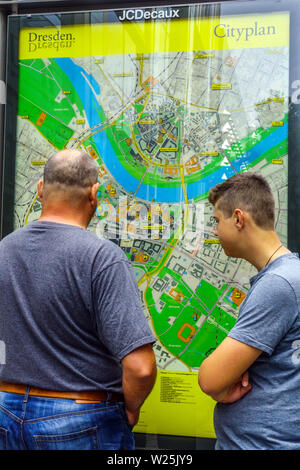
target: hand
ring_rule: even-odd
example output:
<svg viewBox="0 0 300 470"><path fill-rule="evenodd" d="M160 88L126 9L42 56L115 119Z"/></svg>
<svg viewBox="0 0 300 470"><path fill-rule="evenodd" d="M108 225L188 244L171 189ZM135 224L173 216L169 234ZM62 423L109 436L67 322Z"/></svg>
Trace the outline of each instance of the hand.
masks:
<svg viewBox="0 0 300 470"><path fill-rule="evenodd" d="M221 403L233 403L239 400L245 396L251 389L252 387L250 383L249 382L249 373L247 370L239 379L237 383L234 384L227 389L225 393L222 397L219 397L217 401Z"/></svg>
<svg viewBox="0 0 300 470"><path fill-rule="evenodd" d="M137 423L139 419L140 409L136 410L137 411L132 412L126 408L125 407L126 416L127 414L128 421L131 426L135 426Z"/></svg>

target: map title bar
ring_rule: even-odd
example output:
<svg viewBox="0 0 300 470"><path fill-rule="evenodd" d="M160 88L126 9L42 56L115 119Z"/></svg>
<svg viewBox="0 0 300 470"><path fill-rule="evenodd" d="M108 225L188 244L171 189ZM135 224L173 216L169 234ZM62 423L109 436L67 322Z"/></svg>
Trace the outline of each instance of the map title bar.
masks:
<svg viewBox="0 0 300 470"><path fill-rule="evenodd" d="M23 28L20 33L19 59L67 57L76 57L175 52L188 51L219 50L268 47L283 47L289 45L289 13L257 15L228 16L210 19L182 19L165 22L157 21L112 23L37 28Z"/></svg>

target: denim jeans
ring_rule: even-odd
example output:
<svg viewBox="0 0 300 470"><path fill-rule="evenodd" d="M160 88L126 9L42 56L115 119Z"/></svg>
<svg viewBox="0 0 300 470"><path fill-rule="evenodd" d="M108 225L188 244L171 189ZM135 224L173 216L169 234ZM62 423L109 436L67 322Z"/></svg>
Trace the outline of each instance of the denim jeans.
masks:
<svg viewBox="0 0 300 470"><path fill-rule="evenodd" d="M83 404L70 399L62 399L38 397L4 392L0 392L0 450L121 450L119 449L130 450L134 449L134 437L125 412L124 403L118 402L107 402Z"/></svg>

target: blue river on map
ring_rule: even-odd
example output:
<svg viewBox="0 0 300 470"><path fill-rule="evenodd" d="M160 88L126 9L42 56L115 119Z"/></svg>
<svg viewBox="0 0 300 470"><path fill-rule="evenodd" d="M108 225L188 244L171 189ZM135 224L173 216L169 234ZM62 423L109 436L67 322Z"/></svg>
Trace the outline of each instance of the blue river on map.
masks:
<svg viewBox="0 0 300 470"><path fill-rule="evenodd" d="M246 165L250 164L265 152L283 142L288 136L288 122L279 127L255 146L232 162L234 169L230 166L223 167L198 181L186 185L187 196L190 201L205 193L216 184L228 178L237 172L244 170ZM76 64L69 58L57 58L55 60L62 70L69 78L77 92L84 107L85 111L90 127L99 126L99 114L97 113L101 108L95 96L100 94L100 87L92 75L88 74L84 69ZM129 193L135 193L140 182L126 171L120 162L109 140L105 131L93 135L94 142L106 166L111 174L122 187ZM164 203L169 203L184 202L184 195L181 187L163 187L151 186L141 183L136 196L141 199L148 201L154 201ZM88 82L92 85L94 92Z"/></svg>

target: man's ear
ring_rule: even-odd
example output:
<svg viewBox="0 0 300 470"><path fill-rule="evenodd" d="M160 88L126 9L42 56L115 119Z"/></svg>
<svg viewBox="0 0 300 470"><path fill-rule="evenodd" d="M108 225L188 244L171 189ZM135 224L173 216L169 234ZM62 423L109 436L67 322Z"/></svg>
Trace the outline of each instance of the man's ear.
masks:
<svg viewBox="0 0 300 470"><path fill-rule="evenodd" d="M97 201L97 195L99 187L99 183L96 183L92 185L91 184L89 194L89 198L92 203L93 200L93 202Z"/></svg>
<svg viewBox="0 0 300 470"><path fill-rule="evenodd" d="M244 211L240 209L236 209L235 208L233 216L234 214L235 225L238 230L241 230L245 225L245 219L246 219Z"/></svg>
<svg viewBox="0 0 300 470"><path fill-rule="evenodd" d="M43 180L40 180L38 183L37 188L40 201L42 201L43 197L43 194L44 184Z"/></svg>

